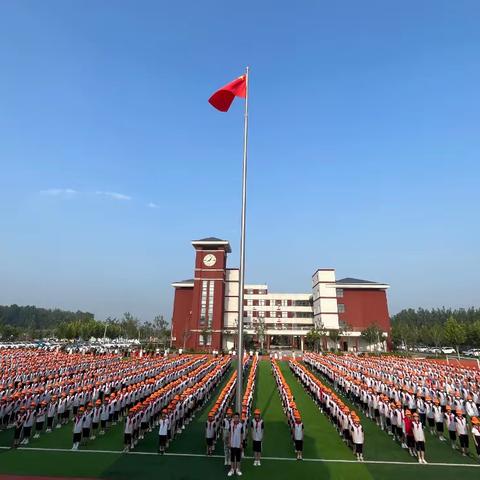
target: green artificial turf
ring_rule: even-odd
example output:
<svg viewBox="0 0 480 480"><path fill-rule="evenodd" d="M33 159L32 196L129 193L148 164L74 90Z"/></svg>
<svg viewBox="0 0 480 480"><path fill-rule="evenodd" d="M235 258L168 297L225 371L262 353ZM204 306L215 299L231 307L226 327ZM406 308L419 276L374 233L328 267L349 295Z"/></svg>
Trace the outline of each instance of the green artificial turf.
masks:
<svg viewBox="0 0 480 480"><path fill-rule="evenodd" d="M203 430L206 414L220 390L221 384L213 394L208 405L198 413L194 420L172 444L168 452L179 454L194 453L199 456L162 456L153 454L156 448L156 431L139 444L134 454L92 452L88 449L119 451L122 447L123 423L109 430L107 436L98 438L86 449L76 452L68 451L0 450L0 474L13 474L65 476L80 476L116 480L142 480L173 479L177 480L216 479L227 478L222 458L204 456L205 447ZM413 462L403 465L315 462L288 460L263 460L261 467L253 467L251 459L244 459L241 466L245 478L256 480L283 480L308 479L357 480L378 479L401 480L410 475L421 475L422 480L445 480L462 476L465 480L479 478L480 468L419 465ZM343 443L327 418L320 413L316 405L290 371L287 362L281 362L280 367L294 395L305 424L305 458L353 459L351 452ZM293 459L294 455L292 442L271 370L270 361L261 361L258 367L254 406L261 409L265 424L264 456ZM409 456L369 420L364 420L366 435L366 457L372 459L409 461ZM32 447L69 449L71 445L71 424L31 442ZM438 454L439 461L453 462L447 454L453 455L461 463L464 459L441 444L443 451ZM13 434L12 430L0 433L0 445L9 445ZM223 455L223 446L221 440L217 443L216 454ZM251 455L250 438L246 454ZM232 368L223 381L229 378Z"/></svg>

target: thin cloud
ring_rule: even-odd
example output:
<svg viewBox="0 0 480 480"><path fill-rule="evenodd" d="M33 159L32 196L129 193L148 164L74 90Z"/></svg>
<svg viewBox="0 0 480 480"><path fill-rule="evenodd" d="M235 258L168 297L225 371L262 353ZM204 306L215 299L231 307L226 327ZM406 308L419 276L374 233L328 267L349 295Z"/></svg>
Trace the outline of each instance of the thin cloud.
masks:
<svg viewBox="0 0 480 480"><path fill-rule="evenodd" d="M161 207L157 204L153 202L149 202L146 206L149 208L156 209Z"/></svg>
<svg viewBox="0 0 480 480"><path fill-rule="evenodd" d="M40 194L44 195L55 196L72 196L78 193L77 191L69 188L52 188L50 189L42 190L41 189Z"/></svg>
<svg viewBox="0 0 480 480"><path fill-rule="evenodd" d="M104 191L97 191L96 194L102 196L114 199L115 200L125 201L129 201L133 198L129 196L121 193Z"/></svg>

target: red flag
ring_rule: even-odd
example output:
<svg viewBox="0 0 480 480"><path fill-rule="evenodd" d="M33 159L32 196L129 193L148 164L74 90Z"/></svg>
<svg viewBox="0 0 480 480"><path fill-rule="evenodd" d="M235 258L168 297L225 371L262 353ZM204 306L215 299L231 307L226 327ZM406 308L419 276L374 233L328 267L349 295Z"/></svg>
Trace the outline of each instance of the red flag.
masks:
<svg viewBox="0 0 480 480"><path fill-rule="evenodd" d="M209 103L214 107L220 111L224 112L228 111L235 97L246 98L246 75L243 75L226 85L221 88L212 95L209 99Z"/></svg>

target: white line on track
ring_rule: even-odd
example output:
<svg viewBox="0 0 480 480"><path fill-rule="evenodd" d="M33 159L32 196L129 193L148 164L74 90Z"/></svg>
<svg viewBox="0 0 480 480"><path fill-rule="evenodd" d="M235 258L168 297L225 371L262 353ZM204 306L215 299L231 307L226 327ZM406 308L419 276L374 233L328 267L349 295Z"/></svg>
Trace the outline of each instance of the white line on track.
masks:
<svg viewBox="0 0 480 480"><path fill-rule="evenodd" d="M78 453L92 453L138 455L161 456L155 452L150 452L134 451L126 453L122 451L102 450L76 450L57 448L25 447L19 447L18 450L43 451ZM357 462L356 460L338 459L308 458L304 458L303 462L341 463L368 464L395 465L420 466L417 462L385 461L366 460L363 462ZM461 467L465 467L480 468L480 464L444 463L436 463L432 462L425 465L426 466ZM164 456L191 457L198 457L207 458L205 454L166 452ZM262 460L287 461L292 461L297 462L296 458L282 457L262 457ZM211 458L219 458L223 459L224 455L212 455ZM10 447L0 446L0 450L10 450ZM252 459L253 457L245 455L244 459Z"/></svg>

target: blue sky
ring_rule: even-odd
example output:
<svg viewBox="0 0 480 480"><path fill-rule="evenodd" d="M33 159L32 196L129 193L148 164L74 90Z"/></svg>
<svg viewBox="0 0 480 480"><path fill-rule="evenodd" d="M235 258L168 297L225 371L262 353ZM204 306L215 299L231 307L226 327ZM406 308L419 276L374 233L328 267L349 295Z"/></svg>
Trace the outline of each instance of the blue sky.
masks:
<svg viewBox="0 0 480 480"><path fill-rule="evenodd" d="M244 2L78 1L17 1L0 5L0 304L14 303L93 311L100 318L129 311L148 321L158 312L170 318L173 293L170 282L192 276L193 254L190 239L213 235L231 240L230 266L238 266L242 139L242 101L237 99L227 115L216 111L206 102L210 93L251 67L250 140L247 276L248 282L268 282L272 291L309 291L311 275L318 267L336 267L339 277L350 276L390 283L390 312L412 306L480 306L480 233L479 202L480 102L479 87L480 3L476 1L363 1Z"/></svg>

